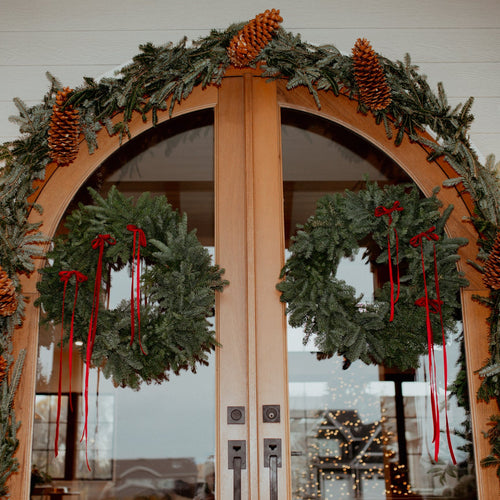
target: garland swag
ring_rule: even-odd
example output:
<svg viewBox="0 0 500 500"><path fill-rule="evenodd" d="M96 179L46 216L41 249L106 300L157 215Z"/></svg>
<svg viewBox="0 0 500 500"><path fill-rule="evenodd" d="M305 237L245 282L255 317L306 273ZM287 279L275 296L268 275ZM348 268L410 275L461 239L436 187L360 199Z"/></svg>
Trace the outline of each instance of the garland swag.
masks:
<svg viewBox="0 0 500 500"><path fill-rule="evenodd" d="M102 368L104 376L111 379L115 385L136 388L143 382L160 382L169 378L169 374L191 369L195 373L197 364L207 364L208 354L216 348L215 333L207 318L212 315L215 304L215 291L222 291L227 282L221 279L223 271L211 263L211 256L198 240L194 231L188 233L186 216L179 215L163 196L153 198L146 192L135 203L113 187L105 199L89 188L95 204L87 206L81 205L68 216L65 225L69 232L55 239L53 249L46 254L50 263L42 271L42 280L37 284L40 295L38 302L43 307L45 320L60 324L63 307L63 287L60 277L62 271L77 270L88 277L88 282L80 283L73 322L70 314L64 314L67 341L73 325L74 340L81 342L82 360L87 356L89 321L93 314L97 321L95 340L91 354L91 364ZM94 289L92 285L96 280L98 264L98 252L91 249L93 240L99 235L109 235L116 243L105 247L102 258L103 282L108 268L117 272L128 266L133 269L132 252L135 237L129 228L131 222L144 232L148 244L140 249L140 255L146 266L141 278L141 288L145 299L139 315L132 320L138 339L131 341L131 301L124 301L114 308L108 309L102 306L98 312L93 313ZM69 287L65 297L64 309L69 312L73 309L74 293ZM108 293L113 281L106 283Z"/></svg>
<svg viewBox="0 0 500 500"><path fill-rule="evenodd" d="M56 96L64 87L49 74L50 88L40 104L29 107L20 98L13 99L20 113L13 120L18 123L22 135L16 140L0 145L0 159L3 163L0 181L0 265L14 283L18 297L18 309L10 316L0 316L0 354L6 361L8 375L0 383L0 494L5 494L7 477L19 467L14 455L17 445L16 430L18 426L12 403L21 372L24 352L15 359L12 353L12 339L15 327L22 324L24 301L18 275L34 271L33 258L44 254L39 244L45 240L36 226L28 223L29 210L42 208L28 204L28 197L33 191L33 181L44 178L46 166L51 162L48 137ZM173 107L188 96L194 87L220 83L230 62L227 50L232 40L247 23L238 23L220 31L216 30L188 47L186 38L175 44L156 46L150 43L143 45L131 64L121 69L115 76L98 80L84 78L84 84L68 95L67 104L78 111L80 132L84 135L90 154L97 146L97 132L104 126L109 134L130 135L128 123L135 112L147 119L150 111L153 124L157 122L158 111ZM472 97L464 104L451 109L441 83L435 93L407 55L402 63L377 56L391 91L391 103L384 109L371 111L375 120L385 125L388 138L400 143L405 135L429 149L429 161L439 158L446 160L458 174L446 184L470 193L475 205L472 221L481 236L479 260L486 261L500 227L500 181L493 155L481 164L469 141L468 130L473 119L471 112ZM250 64L262 66L264 78L285 78L289 89L303 85L310 90L320 108L320 90L337 95L341 93L359 102L359 111L366 114L369 110L361 101L352 57L342 54L332 45L316 46L303 42L299 36L278 28L270 41ZM485 302L492 312L490 319L490 356L481 373L483 381L478 397L487 401L494 399L500 404L500 291L493 289ZM498 417L492 417L493 431L489 434L493 449L485 464L496 466L500 474L500 434L498 430ZM434 132L435 140L427 140L418 133L426 128Z"/></svg>

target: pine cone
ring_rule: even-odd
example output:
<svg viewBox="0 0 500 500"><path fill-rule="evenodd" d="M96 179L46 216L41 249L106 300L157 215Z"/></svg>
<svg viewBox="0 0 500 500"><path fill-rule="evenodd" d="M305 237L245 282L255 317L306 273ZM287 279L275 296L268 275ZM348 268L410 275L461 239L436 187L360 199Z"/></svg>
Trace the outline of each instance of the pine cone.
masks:
<svg viewBox="0 0 500 500"><path fill-rule="evenodd" d="M73 91L67 87L59 91L56 97L56 103L53 107L53 112L50 125L48 142L50 150L50 158L60 166L67 166L73 162L78 152L79 127L78 112L70 105L64 106L68 96Z"/></svg>
<svg viewBox="0 0 500 500"><path fill-rule="evenodd" d="M487 286L495 290L500 289L500 231L496 236L494 244L487 261L484 267L484 273L483 280L486 285Z"/></svg>
<svg viewBox="0 0 500 500"><path fill-rule="evenodd" d="M237 67L246 67L255 59L271 39L274 32L278 29L279 25L283 20L279 14L279 10L272 9L258 15L244 26L232 39L227 50L228 55L233 65Z"/></svg>
<svg viewBox="0 0 500 500"><path fill-rule="evenodd" d="M0 384L1 384L6 375L7 369L7 362L3 356L0 356Z"/></svg>
<svg viewBox="0 0 500 500"><path fill-rule="evenodd" d="M352 51L353 55L354 69L355 78L359 89L361 102L367 106L370 110L381 110L387 108L391 102L391 91L377 56L370 44L366 39L358 39Z"/></svg>
<svg viewBox="0 0 500 500"><path fill-rule="evenodd" d="M15 287L12 281L4 270L0 266L0 316L11 316L17 309L18 302Z"/></svg>

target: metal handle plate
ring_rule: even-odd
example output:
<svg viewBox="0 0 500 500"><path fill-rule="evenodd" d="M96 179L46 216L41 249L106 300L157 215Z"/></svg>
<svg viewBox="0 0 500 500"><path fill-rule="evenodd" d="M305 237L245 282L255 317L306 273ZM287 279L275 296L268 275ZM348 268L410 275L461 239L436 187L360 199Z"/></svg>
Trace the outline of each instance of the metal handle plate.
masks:
<svg viewBox="0 0 500 500"><path fill-rule="evenodd" d="M269 468L270 470L270 500L278 500L278 474L277 469L282 467L281 439L264 439L264 467Z"/></svg>
<svg viewBox="0 0 500 500"><path fill-rule="evenodd" d="M228 469L233 470L233 500L241 500L241 470L246 468L246 440L228 440Z"/></svg>

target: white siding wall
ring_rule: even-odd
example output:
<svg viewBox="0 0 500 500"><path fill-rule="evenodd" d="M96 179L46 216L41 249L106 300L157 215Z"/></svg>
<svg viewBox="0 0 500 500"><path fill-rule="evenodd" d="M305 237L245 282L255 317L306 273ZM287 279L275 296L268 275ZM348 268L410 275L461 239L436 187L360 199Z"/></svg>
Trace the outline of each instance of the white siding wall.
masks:
<svg viewBox="0 0 500 500"><path fill-rule="evenodd" d="M137 45L150 41L156 44L179 40L184 35L191 39L206 35L211 28L224 28L234 22L245 21L267 8L279 8L284 19L283 26L286 30L302 34L302 39L314 44L331 43L347 54L358 37L368 37L376 51L393 60L402 58L408 52L434 88L438 80L443 82L451 104L463 102L471 95L476 98L473 111L476 118L471 131L472 141L483 156L493 152L500 161L500 0L280 0L227 1L217 0L0 0L0 143L18 136L17 127L7 119L16 112L11 98L19 97L29 104L38 103L48 87L44 72L49 71L61 80L64 85L74 87L81 84L83 76L97 77L131 59L138 52Z"/></svg>

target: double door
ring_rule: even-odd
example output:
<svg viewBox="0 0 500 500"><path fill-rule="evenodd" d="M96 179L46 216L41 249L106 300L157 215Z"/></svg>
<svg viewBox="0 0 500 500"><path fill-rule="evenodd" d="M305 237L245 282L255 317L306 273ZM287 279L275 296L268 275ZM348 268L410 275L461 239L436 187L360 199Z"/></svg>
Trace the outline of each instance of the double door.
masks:
<svg viewBox="0 0 500 500"><path fill-rule="evenodd" d="M220 472L220 499L233 499L235 471L229 467L235 443L246 443L246 465L241 474L242 498L288 498L290 478L290 455L287 388L286 325L285 311L276 288L285 253L280 130L281 126L275 86L262 79L247 77L224 80L215 117L215 199L215 237L216 259L226 270L226 276L232 284L219 296L217 308L219 314L216 328L222 348L218 351L217 366L217 468ZM233 424L227 416L236 405L245 410L245 424ZM277 459L268 459L275 451ZM271 487L275 496L270 497Z"/></svg>
<svg viewBox="0 0 500 500"><path fill-rule="evenodd" d="M47 356L55 355L53 332L40 332L32 463L45 468L60 484L91 499L154 498L239 500L318 499L356 498L366 500L413 494L414 490L439 498L444 490L426 451L430 442L430 413L425 403L425 373L393 373L382 368L355 363L345 371L340 357L317 362L313 345L301 346L301 332L290 332L276 285L296 223L304 223L323 193L362 188L365 175L383 184L410 180L387 156L360 138L311 111L311 97L305 93L288 93L283 82L269 82L250 70L225 76L221 86L198 90L175 109L178 116L149 131L140 121L135 139L122 147L101 145L102 163L89 157L75 164L75 178L63 171L61 185L73 185L77 175L83 188L90 183L104 194L112 184L134 196L144 191L166 194L170 202L184 213L225 273L229 286L216 297L214 325L219 345L209 367L201 367L197 374L184 374L158 386L145 386L138 392L113 387L94 371L93 382L98 389L91 395L90 436L91 472L86 469L82 446L75 441L81 421L67 413L64 429L68 429L57 462L51 454L56 377L51 375ZM344 276L370 298L375 281L369 266L356 260ZM48 191L46 212L58 214ZM458 411L451 425L460 428L463 411ZM128 293L128 286L118 287L117 302ZM448 358L451 367L459 353L457 348ZM325 102L325 109L332 114L334 103Z"/></svg>

